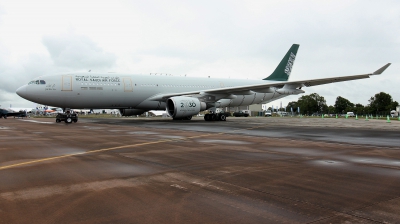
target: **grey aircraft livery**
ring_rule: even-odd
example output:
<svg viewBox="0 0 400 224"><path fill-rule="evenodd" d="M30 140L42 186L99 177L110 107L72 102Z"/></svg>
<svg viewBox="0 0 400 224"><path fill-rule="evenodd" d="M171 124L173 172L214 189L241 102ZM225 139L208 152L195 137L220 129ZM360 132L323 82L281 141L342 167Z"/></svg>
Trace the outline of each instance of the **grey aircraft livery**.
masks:
<svg viewBox="0 0 400 224"><path fill-rule="evenodd" d="M197 115L201 111L208 110L212 113L205 115L205 120L226 120L224 113L215 113L215 108L243 106L254 104L267 103L291 95L305 93L301 88L337 82L368 78L372 75L379 75L390 66L390 62L373 73L358 75L294 81L289 81L290 76L299 46L298 44L293 44L272 74L262 80L225 79L146 75L137 75L110 73L102 73L82 72L43 76L38 77L17 89L17 94L30 101L41 104L64 108L85 109L119 109L123 116L138 115L150 110L165 110L174 119L183 119L190 120L193 115Z"/></svg>

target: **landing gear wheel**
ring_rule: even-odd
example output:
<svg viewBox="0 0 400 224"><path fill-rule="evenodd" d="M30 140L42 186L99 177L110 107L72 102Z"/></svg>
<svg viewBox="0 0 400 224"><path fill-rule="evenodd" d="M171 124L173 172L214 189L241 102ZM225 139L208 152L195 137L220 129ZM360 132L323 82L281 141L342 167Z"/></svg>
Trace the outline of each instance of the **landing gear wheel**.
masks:
<svg viewBox="0 0 400 224"><path fill-rule="evenodd" d="M226 121L226 116L224 114L220 114L219 116L219 120L222 121Z"/></svg>
<svg viewBox="0 0 400 224"><path fill-rule="evenodd" d="M218 116L215 114L211 114L211 119L209 120L213 121L217 121L218 120Z"/></svg>
<svg viewBox="0 0 400 224"><path fill-rule="evenodd" d="M186 120L191 120L192 118L192 116L188 116L187 118L186 116Z"/></svg>
<svg viewBox="0 0 400 224"><path fill-rule="evenodd" d="M76 119L74 119L73 122L75 123L79 120Z"/></svg>
<svg viewBox="0 0 400 224"><path fill-rule="evenodd" d="M210 114L205 114L204 119L206 121L210 121Z"/></svg>
<svg viewBox="0 0 400 224"><path fill-rule="evenodd" d="M56 123L60 123L61 121L61 120L57 118L56 121Z"/></svg>

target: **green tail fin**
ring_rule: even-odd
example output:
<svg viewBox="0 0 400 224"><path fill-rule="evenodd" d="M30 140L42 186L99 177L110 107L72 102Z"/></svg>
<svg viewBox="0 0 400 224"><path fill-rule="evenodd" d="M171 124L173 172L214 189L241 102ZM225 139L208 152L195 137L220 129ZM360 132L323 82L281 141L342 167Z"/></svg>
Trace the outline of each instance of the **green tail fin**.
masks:
<svg viewBox="0 0 400 224"><path fill-rule="evenodd" d="M295 59L299 46L298 44L293 44L275 70L271 75L266 78L262 79L264 80L281 81L286 81L288 80L292 70Z"/></svg>

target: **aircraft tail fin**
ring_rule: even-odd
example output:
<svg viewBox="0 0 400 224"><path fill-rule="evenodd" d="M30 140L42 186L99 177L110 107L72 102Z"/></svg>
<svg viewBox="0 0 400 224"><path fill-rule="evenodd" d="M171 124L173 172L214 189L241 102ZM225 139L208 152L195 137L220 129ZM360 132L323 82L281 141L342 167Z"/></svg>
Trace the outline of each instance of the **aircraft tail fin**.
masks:
<svg viewBox="0 0 400 224"><path fill-rule="evenodd" d="M289 50L279 64L271 75L266 78L262 79L264 80L279 81L286 81L288 80L292 70L296 56L299 46L298 44L293 44Z"/></svg>

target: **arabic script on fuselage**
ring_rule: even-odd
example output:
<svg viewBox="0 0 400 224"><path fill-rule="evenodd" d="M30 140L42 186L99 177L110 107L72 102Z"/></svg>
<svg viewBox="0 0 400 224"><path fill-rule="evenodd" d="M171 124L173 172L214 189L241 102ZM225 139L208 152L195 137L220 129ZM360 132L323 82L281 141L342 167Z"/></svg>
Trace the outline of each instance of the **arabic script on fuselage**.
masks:
<svg viewBox="0 0 400 224"><path fill-rule="evenodd" d="M92 75L76 75L75 78L76 81L83 82L111 82L116 83L121 82L120 77L114 76L110 76Z"/></svg>

